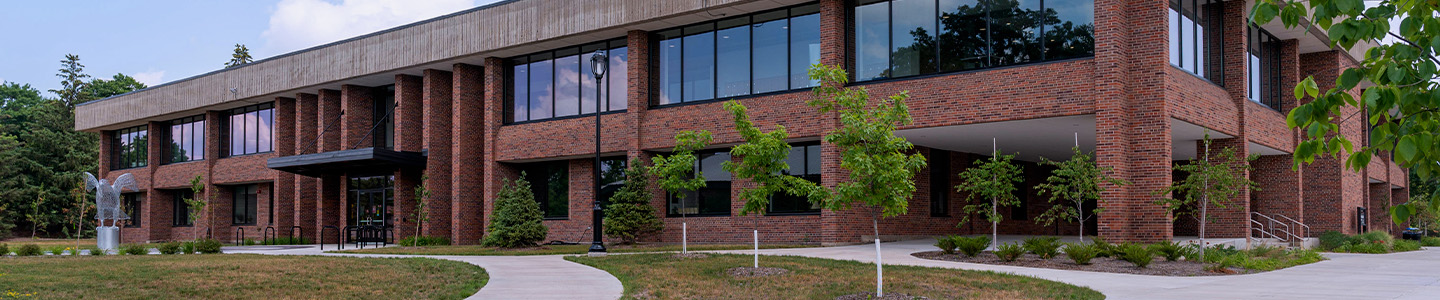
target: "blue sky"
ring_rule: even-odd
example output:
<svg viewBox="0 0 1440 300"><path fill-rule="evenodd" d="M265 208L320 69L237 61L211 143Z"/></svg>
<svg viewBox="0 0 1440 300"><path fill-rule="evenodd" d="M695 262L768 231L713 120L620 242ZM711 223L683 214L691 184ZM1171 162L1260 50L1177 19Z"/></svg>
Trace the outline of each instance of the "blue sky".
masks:
<svg viewBox="0 0 1440 300"><path fill-rule="evenodd" d="M247 45L256 60L434 17L497 1L495 0L291 0L233 1L195 0L150 0L146 1L25 1L12 3L0 12L0 25L7 37L0 45L0 81L27 83L42 91L59 88L59 78L55 76L65 54L79 54L86 73L94 77L108 78L121 72L151 86L220 69L228 61L236 43Z"/></svg>

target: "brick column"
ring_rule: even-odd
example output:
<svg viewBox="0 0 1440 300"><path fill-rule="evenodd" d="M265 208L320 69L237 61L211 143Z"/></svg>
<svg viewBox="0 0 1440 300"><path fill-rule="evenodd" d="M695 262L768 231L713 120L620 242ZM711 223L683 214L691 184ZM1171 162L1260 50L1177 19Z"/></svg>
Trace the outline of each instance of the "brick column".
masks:
<svg viewBox="0 0 1440 300"><path fill-rule="evenodd" d="M291 156L296 154L296 98L278 97L275 99L274 118L274 134L275 143L274 148L277 157ZM296 175L288 172L277 172L277 176L271 196L275 205L273 220L277 235L281 235L295 224Z"/></svg>
<svg viewBox="0 0 1440 300"><path fill-rule="evenodd" d="M1170 239L1173 234L1170 216L1163 208L1154 204L1152 192L1171 184L1171 136L1170 119L1165 109L1163 81L1164 68L1168 68L1165 21L1168 10L1166 2L1131 0L1100 0L1095 3L1096 102L1097 162L1101 167L1111 168L1110 175L1133 183L1126 186L1108 186L1098 204L1105 212L1098 216L1099 235L1115 241L1154 241Z"/></svg>
<svg viewBox="0 0 1440 300"><path fill-rule="evenodd" d="M1393 232L1393 222L1389 214L1389 210L1392 199L1390 184L1387 182L1369 183L1369 198L1366 206L1367 210L1369 230L1376 231Z"/></svg>
<svg viewBox="0 0 1440 300"><path fill-rule="evenodd" d="M342 107L343 99L341 91L331 90L321 90L318 96L318 119L317 128L320 132L317 137L319 146L317 152L337 151L342 149L342 137L343 125L347 120L342 119ZM343 190L342 174L325 174L320 177L317 184L316 219L316 230L320 229L327 225L332 226L343 227L343 221L341 213Z"/></svg>
<svg viewBox="0 0 1440 300"><path fill-rule="evenodd" d="M1258 184L1259 191L1251 191L1254 201L1251 205L1252 210L1283 221L1274 215L1280 215L1303 222L1304 216L1302 180L1300 171L1292 169L1293 163L1293 155L1269 155L1261 157L1252 163L1251 179ZM1304 230L1296 230L1297 235Z"/></svg>
<svg viewBox="0 0 1440 300"><path fill-rule="evenodd" d="M311 154L316 153L319 145L318 134L321 125L317 122L318 118L318 94L297 94L294 109L294 125L295 139L293 151L293 155ZM294 176L295 182L293 199L295 212L293 216L293 226L300 226L302 231L294 234L302 234L316 241L318 236L317 218L318 212L316 204L317 200L318 183L317 178L305 176ZM290 236L290 228L286 228L286 234Z"/></svg>
<svg viewBox="0 0 1440 300"><path fill-rule="evenodd" d="M651 39L650 31L632 30L627 33L628 62L626 68L628 76L627 83L627 109L626 114L632 123L634 131L627 156L632 160L639 159L648 164L652 156L642 150L646 138L644 122L651 99L651 89L654 79L651 75L651 63L652 58L650 45ZM659 217L664 221L666 214L666 204L665 191L655 187L652 191L653 197L650 204L657 209ZM662 232L678 232L679 228L670 231L668 221L666 227ZM662 137L648 137L652 138L664 138Z"/></svg>
<svg viewBox="0 0 1440 300"><path fill-rule="evenodd" d="M174 240L183 238L171 236L171 230L173 222L173 197L171 192L151 188L147 190L145 200L145 215L143 219L142 227L148 231L149 241Z"/></svg>
<svg viewBox="0 0 1440 300"><path fill-rule="evenodd" d="M428 150L427 163L425 171L426 185L430 192L428 207L428 221L424 226L424 235L444 237L451 237L452 171L451 163L452 95L453 80L451 72L431 69L426 69L422 81L424 148Z"/></svg>
<svg viewBox="0 0 1440 300"><path fill-rule="evenodd" d="M1311 227L1310 236L1317 236L1325 231L1337 231L1348 234L1357 234L1356 208L1366 205L1364 201L1367 193L1366 179L1364 174L1344 167L1343 157L1320 156L1315 158L1314 162L1302 165L1302 178L1304 185L1304 213L1306 217L1305 223ZM1320 90L1333 88L1335 80L1344 69L1352 67L1354 62L1342 51L1327 51L1299 55L1299 76L1313 76ZM1364 118L1347 120L1339 125L1341 133L1350 137L1361 137L1364 133ZM1359 108L1351 107L1342 107L1339 115L1346 116L1359 113ZM1351 91L1352 97L1359 98L1358 90ZM1307 98L1303 103L1311 101Z"/></svg>
<svg viewBox="0 0 1440 300"><path fill-rule="evenodd" d="M197 231L203 237L207 227L212 232L208 238L219 239L226 236L230 227L230 219L221 218L229 215L230 211L228 207L230 203L221 198L220 187L214 184L214 177L215 165L219 158L223 157L226 150L220 145L227 145L221 138L229 134L225 131L225 124L228 124L228 115L218 111L207 111L206 116L206 169L206 173L203 180L205 185L203 195L195 195L207 201L202 217L190 228ZM220 207L222 203L227 207Z"/></svg>
<svg viewBox="0 0 1440 300"><path fill-rule="evenodd" d="M402 74L395 77L394 96L396 106L393 115L395 127L395 151L421 152L423 145L422 77ZM395 220L397 220L395 234L397 239L416 235L416 209L415 188L419 183L423 169L419 168L397 170L395 174L396 178L394 190Z"/></svg>
<svg viewBox="0 0 1440 300"><path fill-rule="evenodd" d="M1409 200L1409 188L1396 188L1390 190L1390 202L1391 206L1407 203ZM1391 231L1392 235L1399 236L1407 228L1411 226L1409 222L1398 224L1393 227Z"/></svg>
<svg viewBox="0 0 1440 300"><path fill-rule="evenodd" d="M838 65L845 66L849 64L845 62L850 44L846 43L848 27L846 23L848 13L844 0L821 0L819 4L820 8L821 57L821 63L827 65Z"/></svg>
<svg viewBox="0 0 1440 300"><path fill-rule="evenodd" d="M452 166L451 215L452 243L464 245L478 243L484 232L486 204L491 201L493 194L488 185L494 182L485 177L493 162L486 157L487 152L485 140L494 137L487 134L490 123L502 108L499 91L503 81L499 73L503 68L500 59L486 58L486 66L491 71L482 73L481 66L454 64L452 76L453 99L452 130Z"/></svg>
<svg viewBox="0 0 1440 300"><path fill-rule="evenodd" d="M1223 208L1213 205L1209 207L1208 213L1210 220L1206 225L1206 238L1243 238L1249 230L1250 212L1250 190L1242 190ZM1233 150L1237 157L1243 161L1232 162L1237 167L1245 163L1243 159L1247 157L1246 142L1238 138L1212 140L1210 147L1210 157L1213 161L1223 148L1229 148ZM1249 171L1240 168L1243 178L1253 178ZM1204 151L1203 141L1197 142L1198 151Z"/></svg>
<svg viewBox="0 0 1440 300"><path fill-rule="evenodd" d="M373 88L369 87L353 85L342 85L340 94L341 116L343 120L339 125L342 144L335 150L346 150L372 147L374 138L372 130L374 123L374 107Z"/></svg>
<svg viewBox="0 0 1440 300"><path fill-rule="evenodd" d="M114 154L113 149L113 140L115 136L115 132L106 130L99 133L98 170L96 174L93 174L98 178L108 178L108 174L112 167L111 164Z"/></svg>

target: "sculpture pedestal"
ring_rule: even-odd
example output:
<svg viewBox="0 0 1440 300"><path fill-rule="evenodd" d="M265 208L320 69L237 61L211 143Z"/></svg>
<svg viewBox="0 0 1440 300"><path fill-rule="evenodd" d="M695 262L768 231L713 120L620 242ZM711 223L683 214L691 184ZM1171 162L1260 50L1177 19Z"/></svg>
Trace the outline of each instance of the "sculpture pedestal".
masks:
<svg viewBox="0 0 1440 300"><path fill-rule="evenodd" d="M103 251L109 251L118 248L119 240L119 234L120 228L115 226L101 226L97 228L97 247Z"/></svg>

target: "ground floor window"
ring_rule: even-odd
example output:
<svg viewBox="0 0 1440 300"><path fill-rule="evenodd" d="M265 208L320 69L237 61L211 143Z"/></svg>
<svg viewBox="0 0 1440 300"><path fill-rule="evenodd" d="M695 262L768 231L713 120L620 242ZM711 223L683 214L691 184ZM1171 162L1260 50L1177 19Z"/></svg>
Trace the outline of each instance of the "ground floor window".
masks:
<svg viewBox="0 0 1440 300"><path fill-rule="evenodd" d="M608 204L610 199L620 188L624 186L626 177L625 170L627 167L627 162L624 157L612 157L608 158L602 158L601 163L600 199L602 203Z"/></svg>
<svg viewBox="0 0 1440 300"><path fill-rule="evenodd" d="M139 193L127 193L122 195L122 209L129 218L130 219L124 221L124 227L131 228L141 227L141 197Z"/></svg>
<svg viewBox="0 0 1440 300"><path fill-rule="evenodd" d="M258 190L257 185L244 185L234 187L233 191L232 206L233 218L232 225L254 225L256 221L257 208L258 204Z"/></svg>
<svg viewBox="0 0 1440 300"><path fill-rule="evenodd" d="M194 221L190 219L190 208L186 201L188 199L193 199L195 195L192 190L175 190L172 194L173 215L172 216L172 226L180 227L185 226L192 226Z"/></svg>
<svg viewBox="0 0 1440 300"><path fill-rule="evenodd" d="M728 151L711 151L697 153L697 163L694 169L706 179L706 186L697 191L685 192L683 197L676 195L670 195L667 216L683 217L688 216L730 216L731 192L731 174L722 169L722 162L732 160Z"/></svg>
<svg viewBox="0 0 1440 300"><path fill-rule="evenodd" d="M930 168L930 213L932 217L949 217L949 208L950 192L953 187L951 183L950 153L944 150L932 149L928 164Z"/></svg>
<svg viewBox="0 0 1440 300"><path fill-rule="evenodd" d="M520 166L520 170L525 178L531 185L532 192L546 219L564 219L568 218L569 201L568 197L569 187L569 165L567 160L531 163Z"/></svg>
<svg viewBox="0 0 1440 300"><path fill-rule="evenodd" d="M351 226L378 226L382 227L393 224L393 187L394 175L389 175L376 176L352 177L348 180L347 206L347 224Z"/></svg>
<svg viewBox="0 0 1440 300"><path fill-rule="evenodd" d="M786 160L788 167L782 174L798 177L817 184L821 184L821 146L816 142L792 146ZM768 213L775 214L795 214L816 213L820 212L820 204L812 203L802 195L794 195L782 192L773 196Z"/></svg>

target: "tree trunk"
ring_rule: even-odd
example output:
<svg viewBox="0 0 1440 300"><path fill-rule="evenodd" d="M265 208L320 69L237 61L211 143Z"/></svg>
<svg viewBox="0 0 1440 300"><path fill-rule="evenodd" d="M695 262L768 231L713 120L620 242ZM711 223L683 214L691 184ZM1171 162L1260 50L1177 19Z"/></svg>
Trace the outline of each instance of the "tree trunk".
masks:
<svg viewBox="0 0 1440 300"><path fill-rule="evenodd" d="M876 297L883 297L883 267L882 254L880 246L880 238L878 232L878 219L881 212L877 209L876 216L872 220L872 229L874 230L875 238L874 240L876 252L876 259L875 263L877 268L877 284Z"/></svg>
<svg viewBox="0 0 1440 300"><path fill-rule="evenodd" d="M1079 244L1084 242L1083 238L1083 234L1084 224L1086 220L1084 216L1083 205L1083 201L1077 201L1077 217L1079 225L1079 229L1078 234Z"/></svg>
<svg viewBox="0 0 1440 300"><path fill-rule="evenodd" d="M998 250L998 222L992 220L992 250ZM992 208L991 217L998 216L998 202L996 197L992 197Z"/></svg>

